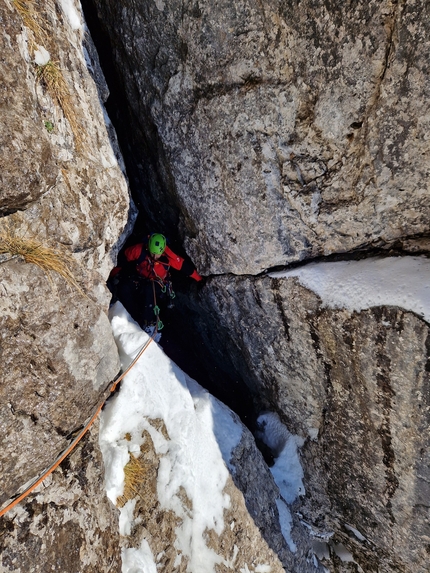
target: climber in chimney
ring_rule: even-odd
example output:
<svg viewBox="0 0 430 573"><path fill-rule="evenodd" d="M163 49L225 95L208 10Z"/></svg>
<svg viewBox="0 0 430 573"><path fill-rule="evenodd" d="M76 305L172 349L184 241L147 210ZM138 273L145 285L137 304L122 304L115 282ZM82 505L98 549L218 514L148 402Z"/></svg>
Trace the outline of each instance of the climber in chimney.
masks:
<svg viewBox="0 0 430 573"><path fill-rule="evenodd" d="M180 271L196 281L202 281L201 277L191 262L175 254L168 246L164 234L154 233L149 236L146 244L142 242L126 248L122 256L123 262L111 271L108 281L108 286L115 297L120 300L130 314L146 332L153 334L155 325L161 330L162 324L159 318L159 304L173 306L173 299L175 295L170 278L170 268Z"/></svg>

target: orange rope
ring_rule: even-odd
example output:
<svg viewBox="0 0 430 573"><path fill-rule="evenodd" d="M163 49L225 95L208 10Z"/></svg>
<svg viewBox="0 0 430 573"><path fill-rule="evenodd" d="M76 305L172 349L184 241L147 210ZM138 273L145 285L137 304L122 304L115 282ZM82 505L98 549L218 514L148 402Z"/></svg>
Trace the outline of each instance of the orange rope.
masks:
<svg viewBox="0 0 430 573"><path fill-rule="evenodd" d="M87 432L94 422L106 402L105 400L98 408L87 424L61 455L38 479L13 501L0 511L0 517L2 516L25 498L53 472L70 453L76 446ZM115 390L119 382L124 378L137 362L157 334L157 326L156 326L153 334L149 340L144 345L127 369L115 380L110 389L111 394Z"/></svg>

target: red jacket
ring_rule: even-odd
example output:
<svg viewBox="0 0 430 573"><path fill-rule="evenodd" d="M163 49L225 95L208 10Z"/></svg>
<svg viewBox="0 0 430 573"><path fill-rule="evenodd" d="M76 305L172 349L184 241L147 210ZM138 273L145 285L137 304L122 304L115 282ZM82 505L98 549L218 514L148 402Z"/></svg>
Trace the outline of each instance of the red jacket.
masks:
<svg viewBox="0 0 430 573"><path fill-rule="evenodd" d="M197 272L193 265L181 257L176 255L167 245L163 254L159 259L155 259L147 252L144 244L140 243L127 248L124 253L126 260L129 262L137 261L136 268L136 272L145 278L152 280L160 280L163 282L167 277L171 266L177 270L182 270L190 277L197 281L203 280ZM117 267L112 271L111 276L115 276L120 269Z"/></svg>

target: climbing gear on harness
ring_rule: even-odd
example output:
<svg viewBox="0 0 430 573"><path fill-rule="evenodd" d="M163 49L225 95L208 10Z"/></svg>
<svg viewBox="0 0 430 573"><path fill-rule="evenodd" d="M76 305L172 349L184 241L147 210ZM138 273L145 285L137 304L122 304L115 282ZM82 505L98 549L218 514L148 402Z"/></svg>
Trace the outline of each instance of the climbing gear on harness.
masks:
<svg viewBox="0 0 430 573"><path fill-rule="evenodd" d="M155 233L150 236L148 243L148 248L149 252L153 255L161 255L164 251L167 243L166 238L161 234Z"/></svg>
<svg viewBox="0 0 430 573"><path fill-rule="evenodd" d="M163 322L161 321L159 317L160 309L157 304L156 298L155 285L153 280L152 284L153 288L154 304L154 313L156 317L156 321L157 329L161 330L164 326Z"/></svg>
<svg viewBox="0 0 430 573"><path fill-rule="evenodd" d="M175 292L174 292L172 287L172 283L171 281L167 281L166 283L167 291L171 299L174 299L176 296Z"/></svg>

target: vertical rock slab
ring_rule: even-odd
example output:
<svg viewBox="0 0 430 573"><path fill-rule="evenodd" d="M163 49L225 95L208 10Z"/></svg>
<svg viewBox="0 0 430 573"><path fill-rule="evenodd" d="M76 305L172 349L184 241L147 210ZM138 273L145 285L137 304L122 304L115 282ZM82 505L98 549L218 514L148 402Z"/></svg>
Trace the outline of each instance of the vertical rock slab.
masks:
<svg viewBox="0 0 430 573"><path fill-rule="evenodd" d="M94 270L107 277L121 243L120 238L127 224L130 207L128 188L121 156L114 131L101 102L108 92L80 11L72 2L66 11L50 2L41 5L29 0L22 3L32 17L16 7L21 4L8 1L2 5L0 15L4 23L2 73L4 80L1 102L3 118L0 129L0 143L5 151L0 158L1 176L3 181L0 211L3 215L1 230L10 225L18 234L38 239L73 252L77 260L89 271ZM38 55L43 48L45 61Z"/></svg>
<svg viewBox="0 0 430 573"><path fill-rule="evenodd" d="M396 307L381 306L358 312L324 307L317 295L303 287L296 278L233 278L219 277L210 281L201 292L201 301L207 311L203 317L205 328L226 344L221 348L253 390L263 408L277 411L289 429L307 440L301 450L306 494L294 506L304 526L318 543L326 546L324 565L331 567L347 567L341 559L355 560L364 571L423 571L426 567L430 534L427 498L430 470L428 426L430 422L429 367L429 326L421 317Z"/></svg>
<svg viewBox="0 0 430 573"><path fill-rule="evenodd" d="M51 570L59 570L74 573L94 573L102 571L120 572L121 565L116 511L105 495L103 484L103 464L97 443L98 423L75 450L48 479L46 483L38 488L32 497L0 519L0 570L5 573L11 572L22 573L30 571L44 573Z"/></svg>
<svg viewBox="0 0 430 573"><path fill-rule="evenodd" d="M108 318L97 304L67 286L62 278L54 279L53 286L56 290L51 290L47 277L34 265L14 260L0 265L1 289L0 303L1 311L1 338L0 347L2 362L0 393L1 397L0 470L2 476L0 498L2 504L28 481L39 475L44 468L49 467L68 444L70 437L93 413L98 405L105 397L110 382L119 370L119 361L114 341L110 334Z"/></svg>
<svg viewBox="0 0 430 573"><path fill-rule="evenodd" d="M189 254L204 274L256 274L263 269L324 254L337 253L376 245L386 246L400 240L400 247L413 249L415 240L428 233L427 131L429 118L427 41L430 35L425 5L417 1L386 4L376 1L360 1L341 9L334 4L272 0L263 4L248 0L212 3L178 2L121 3L93 0L111 44L118 74L128 101L129 117L140 126L135 138L135 164L141 167L146 196L141 199L165 225L175 224L165 204L166 194L179 215ZM146 154L150 167L143 167L142 154ZM158 150L156 159L150 149Z"/></svg>
<svg viewBox="0 0 430 573"><path fill-rule="evenodd" d="M2 367L0 377L0 502L3 509L14 494L53 463L73 436L106 397L107 389L119 370L119 360L106 313L110 296L104 284L122 243L132 209L116 136L101 103L108 93L78 5L73 2L5 1L0 6L2 27L0 73L3 80L0 98L0 174L0 354ZM62 481L60 469L41 489L1 519L2 571L46 571L54 568L69 571L119 570L117 540L111 529L112 512L100 489L103 464L91 441L62 466L67 478ZM62 271L71 278L72 286L61 275Z"/></svg>

